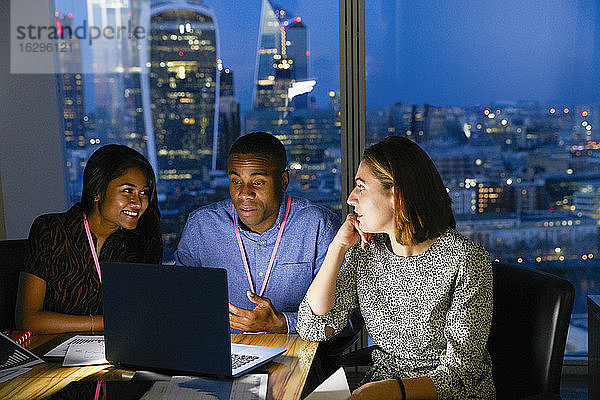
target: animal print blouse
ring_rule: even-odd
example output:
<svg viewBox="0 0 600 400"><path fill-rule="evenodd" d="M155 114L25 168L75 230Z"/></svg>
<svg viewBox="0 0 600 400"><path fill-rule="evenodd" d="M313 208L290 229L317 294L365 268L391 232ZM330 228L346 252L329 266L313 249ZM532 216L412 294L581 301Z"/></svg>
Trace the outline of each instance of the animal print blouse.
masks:
<svg viewBox="0 0 600 400"><path fill-rule="evenodd" d="M495 399L490 356L486 349L492 314L492 272L490 259L486 250L452 229L448 230L421 255L406 257L397 256L389 250L386 244L387 235L379 234L373 235L371 244L363 251L358 244L351 248L346 256L337 278L335 303L331 311L323 316L314 316L305 297L299 308L297 330L305 340L326 341L325 326L330 326L337 333L343 329L353 309L360 308L370 337L381 348L372 353L374 365L368 373L363 382L428 375L434 383L439 399Z"/></svg>
<svg viewBox="0 0 600 400"><path fill-rule="evenodd" d="M24 271L46 280L46 293L42 310L75 315L102 315L102 300L100 283L83 223L81 205L78 203L64 213L42 215L35 219L30 230L29 239L29 249ZM158 263L162 260L162 242L160 238L144 238L135 231L120 229L108 237L101 249L98 261L117 261L121 262ZM92 234L95 243L97 238Z"/></svg>

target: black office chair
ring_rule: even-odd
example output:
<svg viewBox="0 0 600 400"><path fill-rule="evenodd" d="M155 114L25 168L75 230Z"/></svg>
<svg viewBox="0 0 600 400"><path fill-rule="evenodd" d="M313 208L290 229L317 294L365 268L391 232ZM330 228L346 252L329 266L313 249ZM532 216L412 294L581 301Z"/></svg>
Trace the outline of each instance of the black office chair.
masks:
<svg viewBox="0 0 600 400"><path fill-rule="evenodd" d="M20 272L23 270L28 244L28 239L20 240L4 240L0 241L0 331L15 330L15 306Z"/></svg>
<svg viewBox="0 0 600 400"><path fill-rule="evenodd" d="M493 280L494 306L490 334L487 347L492 360L493 376L498 399L545 398L560 398L560 382L563 359L569 323L574 300L574 287L570 282L550 274L532 269L523 267L493 262ZM372 346L343 355L340 360L340 366L361 366L372 365L371 353L378 346Z"/></svg>

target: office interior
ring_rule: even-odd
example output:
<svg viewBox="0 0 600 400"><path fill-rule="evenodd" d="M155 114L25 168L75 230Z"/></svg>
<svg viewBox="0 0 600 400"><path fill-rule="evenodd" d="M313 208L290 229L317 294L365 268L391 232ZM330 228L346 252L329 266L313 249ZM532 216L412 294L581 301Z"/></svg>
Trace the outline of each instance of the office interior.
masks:
<svg viewBox="0 0 600 400"><path fill-rule="evenodd" d="M4 61L0 64L0 158L0 240L26 238L32 221L40 214L64 211L69 203L64 166L63 130L57 107L60 101L55 74L11 74L11 53L9 40L0 41L0 52ZM574 139L573 146L581 144L582 150L573 149L570 160L560 159L568 176L577 176L580 167L590 179L580 179L581 192L600 192L600 172L596 168L600 145L600 76L600 6L593 1L566 2L557 0L546 5L530 4L515 6L514 12L529 12L536 7L554 18L545 25L547 37L539 36L540 41L556 37L552 32L552 24L561 24L561 12L573 26L560 28L572 34L564 39L566 43L557 43L555 55L550 44L539 49L547 53L540 59L557 63L543 84L551 88L578 82L568 93L569 99L547 98L539 100L540 107L552 114L579 113L575 118L579 126L569 131L568 137L558 132L556 141ZM340 144L340 198L345 199L353 186L353 177L371 129L388 129L383 116L378 120L370 118L384 107L370 107L369 90L385 88L385 82L376 75L375 50L369 54L369 35L379 23L374 16L381 16L387 12L394 12L397 24L417 27L418 21L404 21L402 11L408 6L403 0L339 0L339 14L331 19L339 23L339 51L340 67L339 98L341 111ZM588 398L588 360L587 353L564 358L561 391L562 399ZM461 60L449 49L447 54L435 55L440 72L454 64L462 65L462 75L484 74L477 69L486 70L486 77L493 76L494 65L477 64L478 54L466 56ZM520 36L529 31L539 33L534 27L478 37L463 37L462 40L488 40L486 46L499 52L529 38ZM509 15L498 15L508 10L497 5L474 5L469 2L454 1L456 9L474 7L473 15L493 21L497 18L513 19L520 28L528 21ZM395 56L389 59L416 69L419 63L404 61L415 56L402 53L402 46L394 46L393 42L404 31L386 31L390 27L382 23L383 33L371 47L379 51L386 43L395 48ZM502 107L518 108L518 101L530 99L519 98L487 98L479 109L489 121L498 107L498 118L504 115ZM528 69L528 54L522 50L518 55L500 54L496 57L497 62L511 65L498 71ZM4 38L11 37L11 0L0 0L0 32ZM448 9L445 5L431 4L417 6L413 16L428 12L442 18ZM429 81L432 75L413 75L424 80L422 87L433 92L451 90L442 84L437 88ZM586 281L587 294L600 294L600 274L596 273L598 282L589 277ZM586 236L587 240L599 242L597 225L600 221L600 212L590 211L596 227L595 234ZM408 76L408 72L398 72L396 65L378 67L389 70L389 77ZM280 0L282 7L309 7L301 0L287 2ZM475 134L475 123L470 129L460 124L456 128L460 134ZM546 144L541 140L532 144L526 143L524 154ZM539 169L545 164L538 158L551 157L552 151L538 154L535 166ZM444 45L422 42L420 46L444 50ZM360 375L356 368L348 368L349 379L357 379ZM369 345L368 338L364 334L355 349ZM543 264L533 256L527 265L534 267ZM600 210L600 196L593 196L593 206ZM467 19L460 23L480 26L481 22ZM341 200L340 213L349 212L349 207ZM553 263L570 262L559 259L561 252L557 251ZM576 207L572 195L564 206ZM586 328L585 335L578 339L587 345L588 332ZM505 261L510 264L522 263L516 257ZM318 35L313 27L310 40L317 40ZM580 254L573 266L590 260L586 259L582 261ZM441 31L434 36L441 41L445 35ZM398 102L411 102L411 98L397 98ZM559 12L549 12L547 7L560 8ZM426 99L414 101L421 105L428 104ZM553 95L560 93L557 89L543 94ZM514 143L505 142L507 153ZM582 118L582 112L589 112L591 118ZM564 82L557 81L562 75L569 77ZM527 86L527 82L516 82L515 86ZM576 90L586 87L579 98ZM580 120L589 124L592 128L581 126ZM403 85L399 83L391 86L396 90ZM406 131L399 132L396 124L396 134L406 135ZM594 39L583 43L579 38ZM483 132L494 136L497 131ZM531 130L531 136L541 134ZM517 227L511 224L507 232ZM564 61L572 57L570 64ZM440 108L451 104L439 104ZM312 1L314 8L318 2Z"/></svg>

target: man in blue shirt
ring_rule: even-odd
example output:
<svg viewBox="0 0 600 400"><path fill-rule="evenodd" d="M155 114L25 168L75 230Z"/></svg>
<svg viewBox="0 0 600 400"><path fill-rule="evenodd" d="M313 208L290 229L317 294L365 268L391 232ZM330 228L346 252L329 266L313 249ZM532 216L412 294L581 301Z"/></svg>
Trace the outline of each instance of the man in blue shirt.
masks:
<svg viewBox="0 0 600 400"><path fill-rule="evenodd" d="M226 268L228 275L230 325L231 329L247 332L261 332L295 333L298 307L324 259L328 246L336 234L340 224L339 219L334 213L305 199L293 198L285 192L290 178L284 146L276 137L263 132L256 132L241 137L233 144L228 157L229 190L231 198L199 208L190 214L175 253L176 263L190 266Z"/></svg>

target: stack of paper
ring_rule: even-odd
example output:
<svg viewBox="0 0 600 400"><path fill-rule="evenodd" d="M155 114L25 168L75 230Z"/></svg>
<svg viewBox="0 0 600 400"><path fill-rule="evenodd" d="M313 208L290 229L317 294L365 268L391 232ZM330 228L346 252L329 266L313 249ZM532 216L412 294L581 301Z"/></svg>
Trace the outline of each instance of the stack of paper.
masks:
<svg viewBox="0 0 600 400"><path fill-rule="evenodd" d="M47 357L64 357L63 366L67 367L96 365L109 364L105 357L105 353L104 336L93 336L77 335L67 340L44 355Z"/></svg>
<svg viewBox="0 0 600 400"><path fill-rule="evenodd" d="M232 381L188 376L173 376L170 381L160 381L155 383L149 391L145 393L141 400L205 400L209 399L228 400L266 400L268 378L268 374L247 374Z"/></svg>
<svg viewBox="0 0 600 400"><path fill-rule="evenodd" d="M40 358L12 340L4 334L0 333L0 383L4 382L29 371L31 366L44 362Z"/></svg>

